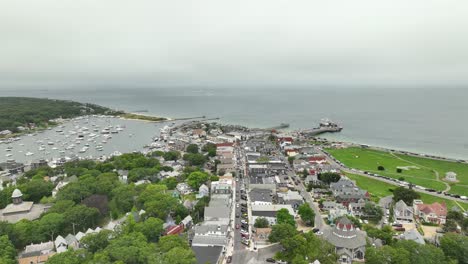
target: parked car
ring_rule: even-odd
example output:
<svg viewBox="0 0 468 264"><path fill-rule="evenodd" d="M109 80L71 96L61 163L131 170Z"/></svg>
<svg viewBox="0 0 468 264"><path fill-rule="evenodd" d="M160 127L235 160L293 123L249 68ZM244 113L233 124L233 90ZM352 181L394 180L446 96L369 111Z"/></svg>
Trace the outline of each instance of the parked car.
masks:
<svg viewBox="0 0 468 264"><path fill-rule="evenodd" d="M227 263L231 263L232 261L232 256L228 256L227 259Z"/></svg>
<svg viewBox="0 0 468 264"><path fill-rule="evenodd" d="M272 258L268 258L267 257L266 262L275 263L276 263L276 260Z"/></svg>
<svg viewBox="0 0 468 264"><path fill-rule="evenodd" d="M395 227L394 230L397 231L404 232L405 230L405 228L401 227Z"/></svg>
<svg viewBox="0 0 468 264"><path fill-rule="evenodd" d="M313 233L316 233L320 231L318 228L314 228L312 229Z"/></svg>
<svg viewBox="0 0 468 264"><path fill-rule="evenodd" d="M239 223L238 225L237 223L235 227L237 228L235 229L237 229L241 228L240 227Z"/></svg>

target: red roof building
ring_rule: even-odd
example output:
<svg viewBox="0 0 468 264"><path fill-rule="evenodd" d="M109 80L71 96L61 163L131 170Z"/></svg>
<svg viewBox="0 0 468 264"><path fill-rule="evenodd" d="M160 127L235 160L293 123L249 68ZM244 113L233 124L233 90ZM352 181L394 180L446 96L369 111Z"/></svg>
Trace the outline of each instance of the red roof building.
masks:
<svg viewBox="0 0 468 264"><path fill-rule="evenodd" d="M414 207L415 211L415 216L418 217L426 222L429 222L439 224L445 224L446 220L447 212L447 208L445 203L440 203L436 202L432 204L415 203Z"/></svg>
<svg viewBox="0 0 468 264"><path fill-rule="evenodd" d="M183 224L178 225L172 226L171 226L166 229L164 233L166 235L173 235L180 234L184 231L184 227Z"/></svg>

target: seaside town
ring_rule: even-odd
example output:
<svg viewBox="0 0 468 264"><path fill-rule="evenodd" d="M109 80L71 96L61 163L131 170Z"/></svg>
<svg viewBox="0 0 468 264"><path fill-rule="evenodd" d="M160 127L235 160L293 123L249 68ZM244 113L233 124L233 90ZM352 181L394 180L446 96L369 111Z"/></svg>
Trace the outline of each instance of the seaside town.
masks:
<svg viewBox="0 0 468 264"><path fill-rule="evenodd" d="M355 151L363 154L352 154L351 159L383 150L363 145L329 141L319 137L322 133L342 131L338 124L325 120L316 129L287 131L287 124L267 129L255 129L200 120L182 122L166 122L154 138L143 149L129 153L114 152L107 156L83 157L75 156L50 160L41 159L23 163L10 159L0 164L1 189L0 240L5 252L1 257L8 263L32 264L51 263L292 263L468 263L467 239L468 229L466 196L450 192L462 178L453 171L446 171L443 179L428 187L412 182L408 172L415 172L416 165L396 167L395 175L387 173L389 161L369 170L350 165L336 153ZM84 142L82 150L94 143L100 145L125 127L78 128L73 137L73 143ZM391 150L391 154L439 161L438 157L416 157L418 154ZM22 140L12 138L2 141L1 147L8 150L11 143ZM465 161L446 161L464 167ZM64 134L63 126L57 126L56 134Z"/></svg>

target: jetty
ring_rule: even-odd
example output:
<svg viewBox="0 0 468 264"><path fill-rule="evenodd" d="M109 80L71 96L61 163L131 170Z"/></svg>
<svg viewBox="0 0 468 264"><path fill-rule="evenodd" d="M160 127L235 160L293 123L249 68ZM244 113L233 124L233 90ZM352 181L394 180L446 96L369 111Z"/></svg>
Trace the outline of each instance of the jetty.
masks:
<svg viewBox="0 0 468 264"><path fill-rule="evenodd" d="M342 131L343 127L338 124L331 121L327 119L321 121L318 127L312 129L302 130L301 133L307 136L313 137L324 133L334 133Z"/></svg>

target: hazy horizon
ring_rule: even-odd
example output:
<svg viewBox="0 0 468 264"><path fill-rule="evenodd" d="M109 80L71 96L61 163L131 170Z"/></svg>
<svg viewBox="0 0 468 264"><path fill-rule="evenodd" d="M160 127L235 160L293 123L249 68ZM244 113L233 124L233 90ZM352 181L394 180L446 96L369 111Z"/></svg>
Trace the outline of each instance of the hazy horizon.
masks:
<svg viewBox="0 0 468 264"><path fill-rule="evenodd" d="M115 1L62 1L44 0L40 1L5 1L0 4L0 58L0 88L51 88L120 86L129 88L162 86L173 87L234 87L238 86L261 87L289 85L302 87L315 86L355 87L385 85L389 87L421 86L448 87L464 87L468 81L468 1L406 1L400 0L387 2L366 0L346 2L338 1L240 1L230 2L209 0L195 3L182 1L141 1L135 2Z"/></svg>

